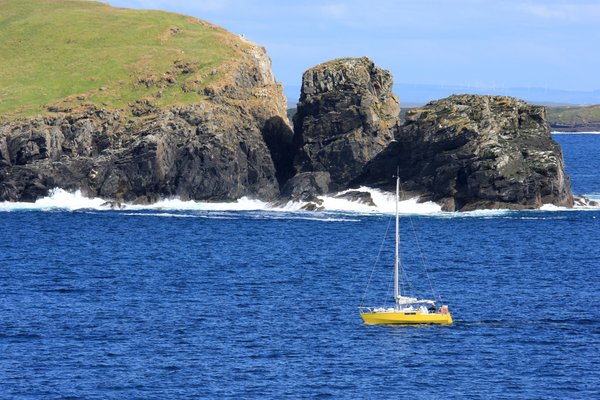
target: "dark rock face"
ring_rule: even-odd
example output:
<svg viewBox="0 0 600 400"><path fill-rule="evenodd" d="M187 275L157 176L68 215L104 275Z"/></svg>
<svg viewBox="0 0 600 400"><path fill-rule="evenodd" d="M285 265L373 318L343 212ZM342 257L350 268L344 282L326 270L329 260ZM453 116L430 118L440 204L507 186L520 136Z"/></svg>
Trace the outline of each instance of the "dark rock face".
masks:
<svg viewBox="0 0 600 400"><path fill-rule="evenodd" d="M89 111L80 115L60 116L53 118L29 120L3 127L1 159L3 173L0 177L0 196L3 200L30 201L46 195L51 188L79 189L87 195L122 201L146 203L155 201L164 196L178 196L183 199L234 200L245 195L268 199L275 198L279 192L272 160L259 129L251 126L231 126L223 130L224 122L219 120L219 116L201 107L191 106L186 108L162 111L146 119L123 125L116 115L103 113L102 118L97 117L98 112Z"/></svg>
<svg viewBox="0 0 600 400"><path fill-rule="evenodd" d="M294 119L294 144L298 150L293 161L298 173L324 171L329 173L331 178L331 191L339 190L347 187L348 183L359 174L365 164L385 147L393 137L398 127L399 102L392 92L392 78L390 73L376 66L367 58L334 60L314 67L304 73L300 101Z"/></svg>
<svg viewBox="0 0 600 400"><path fill-rule="evenodd" d="M442 204L443 208L450 211L458 210L463 211L485 208L507 208L512 209L535 208L547 203L570 207L574 204L569 179L565 172L560 146L551 137L543 107L533 106L514 98L497 96L456 95L448 98L432 102L421 109L412 110L407 113L406 120L396 138L389 146L367 165L361 175L354 183L393 189L395 171L399 168L403 189L420 194L423 201L432 200Z"/></svg>
<svg viewBox="0 0 600 400"><path fill-rule="evenodd" d="M308 201L313 200L316 196L328 193L331 181L330 176L328 172L318 171L320 172L310 172L300 173L288 180L282 189L281 193L284 198L290 198L295 200Z"/></svg>
<svg viewBox="0 0 600 400"><path fill-rule="evenodd" d="M0 201L33 201L46 195L54 187L80 191L88 196L97 196L119 202L150 203L167 196L177 196L184 200L235 200L246 195L270 201L279 196L279 185L292 175L291 154L292 131L286 121L286 103L280 85L275 82L270 69L270 61L261 47L250 46L245 58L224 66L228 75L211 89L211 97L200 104L160 109L147 100L136 102L127 111L103 110L92 107L67 113L51 113L47 116L12 121L0 125Z"/></svg>

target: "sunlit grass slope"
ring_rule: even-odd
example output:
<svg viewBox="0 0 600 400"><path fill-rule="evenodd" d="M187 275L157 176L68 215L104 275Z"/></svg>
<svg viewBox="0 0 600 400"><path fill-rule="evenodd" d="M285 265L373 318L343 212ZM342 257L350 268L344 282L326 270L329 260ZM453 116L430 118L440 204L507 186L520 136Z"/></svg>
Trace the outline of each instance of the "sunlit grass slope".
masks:
<svg viewBox="0 0 600 400"><path fill-rule="evenodd" d="M568 107L547 107L547 115L551 124L555 124L570 125L600 123L600 105L592 105L594 106Z"/></svg>
<svg viewBox="0 0 600 400"><path fill-rule="evenodd" d="M159 11L133 10L114 8L100 2L71 0L0 0L0 116L26 116L46 111L48 106L73 107L86 103L108 108L121 108L139 98L151 98L160 105L194 102L202 96L202 87L219 77L218 66L235 58L238 51L235 46L244 46L244 41L221 28L191 17Z"/></svg>

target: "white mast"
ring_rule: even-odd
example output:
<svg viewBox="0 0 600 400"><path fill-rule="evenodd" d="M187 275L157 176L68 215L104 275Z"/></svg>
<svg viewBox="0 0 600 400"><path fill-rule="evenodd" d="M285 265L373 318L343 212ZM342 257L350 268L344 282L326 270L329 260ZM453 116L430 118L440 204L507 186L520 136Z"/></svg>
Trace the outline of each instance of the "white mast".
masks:
<svg viewBox="0 0 600 400"><path fill-rule="evenodd" d="M399 189L399 175L397 172L396 181L396 192L395 215L396 222L395 229L395 255L394 278L394 293L396 304L399 304L400 299L399 286L399 218L398 211Z"/></svg>

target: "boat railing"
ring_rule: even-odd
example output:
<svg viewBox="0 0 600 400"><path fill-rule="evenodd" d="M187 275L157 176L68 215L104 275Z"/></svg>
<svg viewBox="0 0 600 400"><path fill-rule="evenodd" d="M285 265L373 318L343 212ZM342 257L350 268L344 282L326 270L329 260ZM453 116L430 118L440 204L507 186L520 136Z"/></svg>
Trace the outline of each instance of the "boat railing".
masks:
<svg viewBox="0 0 600 400"><path fill-rule="evenodd" d="M386 307L388 308L382 307L376 307L358 306L360 314L365 313L373 313L390 312L395 311L395 307Z"/></svg>
<svg viewBox="0 0 600 400"><path fill-rule="evenodd" d="M367 313L387 313L391 312L414 313L420 311L425 314L434 313L425 307L421 306L416 308L414 304L402 304L395 307L376 307L358 306L360 314ZM446 310L447 313L447 307Z"/></svg>

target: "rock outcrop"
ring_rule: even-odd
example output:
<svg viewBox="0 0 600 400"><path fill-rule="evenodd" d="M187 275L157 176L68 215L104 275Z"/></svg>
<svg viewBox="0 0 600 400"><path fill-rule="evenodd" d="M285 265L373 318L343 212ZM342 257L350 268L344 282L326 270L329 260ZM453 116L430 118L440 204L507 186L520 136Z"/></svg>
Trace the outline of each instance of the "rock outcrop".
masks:
<svg viewBox="0 0 600 400"><path fill-rule="evenodd" d="M88 196L96 196L120 202L149 203L168 196L199 200L234 200L246 195L267 200L279 197L279 185L292 175L291 154L292 131L286 121L286 101L281 88L272 75L270 61L263 48L244 42L238 48L241 56L220 66L219 79L201 89L204 100L195 104L160 108L148 99L139 100L125 110L106 110L91 104L76 110L55 110L43 116L6 121L0 127L0 201L31 201L44 196L54 187L81 191Z"/></svg>
<svg viewBox="0 0 600 400"><path fill-rule="evenodd" d="M486 208L498 208L519 209L536 208L547 203L570 207L574 204L569 179L564 170L561 148L551 137L543 107L530 105L514 98L497 96L455 95L448 98L432 102L422 108L409 111L406 116L406 121L392 143L366 166L362 174L354 183L393 189L394 176L398 168L404 190L412 194L419 194L422 201L432 200L441 204L448 211L463 211Z"/></svg>
<svg viewBox="0 0 600 400"><path fill-rule="evenodd" d="M329 172L319 171L317 172L309 172L297 174L286 182L282 189L281 194L286 199L292 198L306 201L310 200L312 201L315 196L327 194L329 191L331 180Z"/></svg>
<svg viewBox="0 0 600 400"><path fill-rule="evenodd" d="M294 164L297 173L327 172L330 177L330 191L345 189L352 179L358 175L366 163L383 149L393 138L399 124L399 101L392 92L392 78L390 73L376 66L368 58L330 60L304 72L300 100L294 119L294 145L296 149ZM304 186L306 179L302 180Z"/></svg>
<svg viewBox="0 0 600 400"><path fill-rule="evenodd" d="M11 43L28 43L32 46L13 46L12 58L3 60L4 83L9 83L0 100L0 201L34 201L55 188L81 191L85 196L105 198L107 207L118 209L126 203L149 203L171 196L184 200L233 201L243 196L278 202L303 200L307 209L320 210L325 204L321 196L364 184L393 190L392 177L399 166L405 192L442 203L447 211L502 207L531 208L547 203L570 206L574 202L558 145L550 137L543 109L506 97L455 96L407 113L407 123L400 129L398 100L392 93L392 76L367 58L339 59L321 64L304 72L301 96L292 131L287 118L286 100L271 71L271 63L263 48L206 21L169 13L116 9L104 4L81 1L59 10L46 1L20 2L15 0L1 3L2 13L15 23L5 28ZM358 190L342 192L339 197L372 205L373 200L368 193ZM31 60L31 48L48 49L47 57ZM61 25L66 18L75 21L66 32ZM77 72L70 68L69 59L78 59ZM28 63L27 73L12 66ZM114 29L106 31L107 20Z"/></svg>

